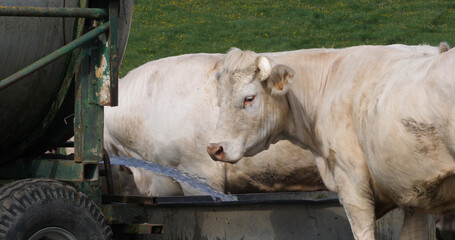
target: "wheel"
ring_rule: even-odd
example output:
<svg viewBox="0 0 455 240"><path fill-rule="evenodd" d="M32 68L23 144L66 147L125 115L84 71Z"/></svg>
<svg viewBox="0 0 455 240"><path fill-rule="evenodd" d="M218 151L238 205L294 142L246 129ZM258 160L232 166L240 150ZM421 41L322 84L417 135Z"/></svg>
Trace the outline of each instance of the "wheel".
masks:
<svg viewBox="0 0 455 240"><path fill-rule="evenodd" d="M25 179L8 184L0 189L0 239L12 240L99 240L112 239L112 232L103 215L95 204L82 193L70 186L58 181L45 179Z"/></svg>

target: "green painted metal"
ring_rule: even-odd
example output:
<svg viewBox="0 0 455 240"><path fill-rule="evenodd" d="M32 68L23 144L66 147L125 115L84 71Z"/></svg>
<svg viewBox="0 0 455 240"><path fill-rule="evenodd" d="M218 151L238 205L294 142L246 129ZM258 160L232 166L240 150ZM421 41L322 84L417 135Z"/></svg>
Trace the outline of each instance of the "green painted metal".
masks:
<svg viewBox="0 0 455 240"><path fill-rule="evenodd" d="M66 181L66 183L74 187L84 194L98 206L100 206L102 201L102 197L101 182L100 180L95 180L93 181Z"/></svg>
<svg viewBox="0 0 455 240"><path fill-rule="evenodd" d="M36 178L47 178L65 181L92 181L98 179L98 164L88 163L77 163L71 160L55 159L34 159L30 160L20 159L0 168L0 175L2 179L13 179Z"/></svg>
<svg viewBox="0 0 455 240"><path fill-rule="evenodd" d="M115 16L112 22L109 18L110 31L108 36L103 35L93 40L92 44L85 46L82 51L81 71L76 78L76 95L74 124L75 158L76 162L98 162L102 161L103 157L104 106L111 105L111 86L117 83L118 73L113 76L111 72L111 65L116 64L115 72L117 72L118 64L116 59L117 53L117 33L118 23L117 18L119 5L118 0L110 0L108 5L116 8L109 16Z"/></svg>
<svg viewBox="0 0 455 240"><path fill-rule="evenodd" d="M52 94L55 98L48 103L49 107L42 115L43 119L31 133L21 139L21 144L12 145L20 154L30 152L32 145L45 134L47 130L52 128L55 116L58 116L61 107L72 93L67 91L73 81L75 90L75 97L70 103L74 103L74 119L75 151L74 160L39 158L32 152L31 158L6 157L12 159L0 168L0 186L13 181L26 178L47 178L63 181L74 187L86 195L99 206L102 206L102 196L98 165L103 156L103 140L104 118L103 106L113 106L117 105L118 70L124 47L120 47L120 56L118 50L119 18L122 14L119 0L108 0L91 2L91 7L98 7L86 10L87 0L80 0L79 8L64 8L0 7L0 16L67 17L82 17L102 20L98 21L82 19L74 20L75 32L74 36L79 36L85 27L99 25L65 46L59 45L48 52L56 50L43 58L26 67L18 71L23 65L16 68L6 74L16 73L0 81L0 90L4 89L9 90L33 84L32 77L40 72L28 75L67 54L66 67L59 86ZM162 226L137 222L139 216L143 216L142 208L134 205L113 212L124 214L120 218L130 220L121 226L122 232L149 234L158 229L163 230ZM129 30L129 25L123 22L122 26ZM28 82L19 81L27 76ZM6 88L16 83L12 88ZM127 40L123 34L123 41ZM65 110L64 117L68 116Z"/></svg>
<svg viewBox="0 0 455 240"><path fill-rule="evenodd" d="M104 24L103 24L68 44L60 48L52 53L41 59L35 62L27 67L8 77L0 81L0 90L18 81L24 77L27 76L35 71L52 62L71 51L96 37L100 34L108 30L109 30L109 22Z"/></svg>
<svg viewBox="0 0 455 240"><path fill-rule="evenodd" d="M74 127L75 157L76 162L98 162L102 161L103 153L103 137L104 115L103 106L99 104L99 99L97 95L100 94L102 86L96 76L97 74L104 75L103 64L106 65L108 58L103 53L105 53L106 44L96 38L91 44L87 44L82 50L82 54L81 69L79 73L76 77L76 95L75 104Z"/></svg>
<svg viewBox="0 0 455 240"><path fill-rule="evenodd" d="M77 55L78 49L72 51L73 57L68 53L67 57L62 57L29 75L22 80L14 84L0 90L0 153L0 165L15 161L20 157L36 157L46 150L57 146L73 135L74 97L74 73L79 70L78 63L83 60ZM76 39L77 34L72 31L76 25L85 25L85 30L100 22L89 19L61 18L62 17L50 18L4 17L0 16L0 21L6 24L0 24L1 35L0 42L0 60L2 67L0 75L0 80L5 78L61 47L69 41ZM42 0L32 1L20 0L16 1L0 0L0 6L47 7L59 7L82 8L93 7L109 11L110 0L90 1L90 7L83 0ZM118 10L119 18L117 27L119 35L117 59L121 59L127 42L133 6L133 0L121 1ZM115 73L109 75L114 78L111 82L115 81ZM25 32L29 37L23 38Z"/></svg>
<svg viewBox="0 0 455 240"><path fill-rule="evenodd" d="M24 174L9 174L5 171L1 178L48 177L61 180L83 180L97 175L97 168L86 168L86 166L93 166L102 160L103 139L103 105L111 105L111 82L117 82L118 74L111 76L111 62L115 62L115 72L118 68L118 61L111 58L111 54L117 57L117 30L106 35L102 34L111 28L117 29L119 3L115 0L104 1L105 6L114 11L109 16L113 18L113 22L100 23L99 26L70 43L0 82L0 89L5 88L47 64L81 46L80 57L77 61L80 67L76 75L76 88L74 125L75 133L75 162L79 163L83 162L87 164L69 164L76 167L75 171L71 170L69 174L64 171L58 171L59 175L47 172L43 173L41 168L36 168L35 162L24 164L24 160L3 168L7 170L9 166L17 172L18 168ZM41 165L59 170L59 166L66 166L67 162L51 161L52 167L44 160L40 160ZM51 109L57 110L62 100L58 99ZM36 8L20 8L18 12L31 10ZM70 81L66 80L63 84L67 90ZM65 79L71 80L72 70L67 75ZM43 12L54 12L47 9L37 9ZM90 173L89 169L95 169L96 173ZM38 133L33 135L40 135L43 131L34 131ZM21 144L18 148L26 148L27 146ZM62 12L54 11L56 16ZM59 92L58 96L65 94ZM81 5L86 4L82 0ZM111 47L114 42L115 48ZM70 169L66 167L62 169Z"/></svg>
<svg viewBox="0 0 455 240"><path fill-rule="evenodd" d="M68 17L89 18L98 19L107 17L108 13L104 9L90 8L53 8L31 7L6 7L0 6L0 16L9 16L32 17Z"/></svg>
<svg viewBox="0 0 455 240"><path fill-rule="evenodd" d="M89 100L91 104L97 104L101 106L109 106L111 101L111 77L110 66L113 61L110 54L111 52L110 50L112 45L111 42L106 40L103 35L103 37L98 39L98 43L99 47L97 51L101 55L100 57L96 56L92 58L97 63L94 67L94 77L92 74L92 84L88 91L90 91Z"/></svg>

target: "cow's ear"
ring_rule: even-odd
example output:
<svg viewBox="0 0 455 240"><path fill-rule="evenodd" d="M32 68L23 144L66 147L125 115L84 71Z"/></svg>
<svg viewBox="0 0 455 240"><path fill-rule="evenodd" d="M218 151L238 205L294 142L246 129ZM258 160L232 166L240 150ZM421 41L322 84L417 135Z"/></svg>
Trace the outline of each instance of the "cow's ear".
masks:
<svg viewBox="0 0 455 240"><path fill-rule="evenodd" d="M288 91L289 84L293 81L295 75L295 71L292 68L285 65L280 64L275 66L274 66L271 72L270 76L267 80L267 87L271 90L272 94L277 94L275 95L284 94Z"/></svg>

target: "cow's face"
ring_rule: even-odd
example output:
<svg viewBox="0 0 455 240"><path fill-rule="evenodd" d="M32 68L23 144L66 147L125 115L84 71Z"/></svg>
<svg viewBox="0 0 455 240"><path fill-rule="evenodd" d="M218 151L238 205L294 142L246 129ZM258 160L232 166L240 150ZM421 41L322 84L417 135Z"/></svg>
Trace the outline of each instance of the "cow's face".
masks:
<svg viewBox="0 0 455 240"><path fill-rule="evenodd" d="M213 160L235 163L244 156L251 156L268 148L281 132L285 123L288 114L289 108L285 95L289 82L294 78L294 71L287 66L279 65L272 67L268 59L249 51L241 51L235 48L227 54L221 71L218 76L218 87L217 91L220 110L216 129L207 150Z"/></svg>

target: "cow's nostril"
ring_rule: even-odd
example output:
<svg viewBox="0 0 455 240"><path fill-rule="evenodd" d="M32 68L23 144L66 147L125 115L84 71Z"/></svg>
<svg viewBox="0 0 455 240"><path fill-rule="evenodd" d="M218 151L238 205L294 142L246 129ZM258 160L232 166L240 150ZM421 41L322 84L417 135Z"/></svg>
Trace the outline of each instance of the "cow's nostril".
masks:
<svg viewBox="0 0 455 240"><path fill-rule="evenodd" d="M220 161L224 161L225 157L225 155L223 147L217 144L211 144L207 147L207 151L213 160Z"/></svg>
<svg viewBox="0 0 455 240"><path fill-rule="evenodd" d="M215 155L219 155L223 153L223 151L224 151L222 146L219 146L219 148L215 153Z"/></svg>

